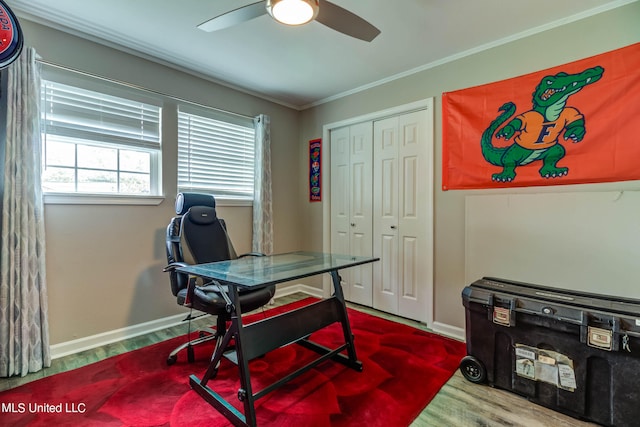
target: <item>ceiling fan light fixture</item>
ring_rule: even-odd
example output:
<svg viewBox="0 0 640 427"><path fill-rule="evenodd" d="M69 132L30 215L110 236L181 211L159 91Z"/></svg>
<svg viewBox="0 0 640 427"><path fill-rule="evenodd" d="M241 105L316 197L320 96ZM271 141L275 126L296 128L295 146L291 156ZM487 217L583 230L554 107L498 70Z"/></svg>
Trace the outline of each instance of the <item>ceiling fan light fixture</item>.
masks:
<svg viewBox="0 0 640 427"><path fill-rule="evenodd" d="M287 25L303 25L313 20L317 16L319 8L318 0L267 0L266 7L269 14L277 21Z"/></svg>

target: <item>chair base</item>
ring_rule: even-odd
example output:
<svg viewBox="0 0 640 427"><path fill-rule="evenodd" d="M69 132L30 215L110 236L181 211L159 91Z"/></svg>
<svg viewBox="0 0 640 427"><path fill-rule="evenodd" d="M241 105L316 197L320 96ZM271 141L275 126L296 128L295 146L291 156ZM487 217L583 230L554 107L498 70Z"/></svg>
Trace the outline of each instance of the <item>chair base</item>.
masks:
<svg viewBox="0 0 640 427"><path fill-rule="evenodd" d="M172 365L177 362L178 354L185 349L187 350L187 357L188 363L193 363L195 359L194 355L193 346L212 341L216 341L216 348L220 345L227 329L227 320L226 316L216 315L216 324L215 328L209 327L202 328L197 330L199 337L183 344L174 349L167 358L166 365Z"/></svg>
<svg viewBox="0 0 640 427"><path fill-rule="evenodd" d="M167 358L166 365L172 365L177 362L178 354L182 351L186 349L187 351L187 359L189 363L193 363L195 359L193 351L193 346L201 344L207 342L215 340L218 338L218 334L216 330L212 328L204 328L198 330L199 337L183 344L174 349Z"/></svg>

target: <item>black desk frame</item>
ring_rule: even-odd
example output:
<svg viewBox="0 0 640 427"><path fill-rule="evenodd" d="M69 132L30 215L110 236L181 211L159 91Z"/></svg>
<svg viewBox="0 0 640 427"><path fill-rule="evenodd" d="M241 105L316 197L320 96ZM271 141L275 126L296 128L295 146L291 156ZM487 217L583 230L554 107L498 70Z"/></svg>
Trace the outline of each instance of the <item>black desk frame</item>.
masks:
<svg viewBox="0 0 640 427"><path fill-rule="evenodd" d="M278 388L294 378L308 371L325 360L330 359L341 363L357 371L362 371L363 367L357 357L338 270L334 269L326 272L330 273L335 291L333 296L303 307L244 326L242 321L238 293L238 286L232 282L219 281L223 285L228 285L228 296L232 312L231 324L222 340L222 344L217 346L208 368L201 380L195 375L190 375L190 384L192 388L236 426L256 426L255 400ZM320 357L261 390L253 393L248 364L251 360L289 343L296 343L320 354ZM235 343L240 379L240 387L237 398L244 403L244 415L207 385L216 376L219 364L232 339ZM308 339L310 334L339 321L342 326L345 343L334 349L327 348Z"/></svg>

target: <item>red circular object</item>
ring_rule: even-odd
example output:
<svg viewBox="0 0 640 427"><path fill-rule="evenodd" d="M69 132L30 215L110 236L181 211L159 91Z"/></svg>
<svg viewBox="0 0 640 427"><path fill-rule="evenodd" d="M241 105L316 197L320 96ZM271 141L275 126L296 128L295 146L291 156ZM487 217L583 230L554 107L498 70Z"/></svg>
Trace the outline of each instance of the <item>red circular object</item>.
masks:
<svg viewBox="0 0 640 427"><path fill-rule="evenodd" d="M7 5L1 0L0 1L0 69L4 68L13 62L20 54L23 47L23 36L21 28L16 17Z"/></svg>

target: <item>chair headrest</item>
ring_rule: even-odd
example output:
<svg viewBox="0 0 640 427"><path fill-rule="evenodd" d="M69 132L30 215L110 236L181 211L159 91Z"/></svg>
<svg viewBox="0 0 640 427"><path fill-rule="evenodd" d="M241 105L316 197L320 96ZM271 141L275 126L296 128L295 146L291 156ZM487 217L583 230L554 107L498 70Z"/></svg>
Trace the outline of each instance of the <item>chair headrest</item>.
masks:
<svg viewBox="0 0 640 427"><path fill-rule="evenodd" d="M215 208L207 206L201 206L197 205L190 208L188 212L188 217L190 221L196 224L201 225L206 225L211 224L217 221L217 216Z"/></svg>
<svg viewBox="0 0 640 427"><path fill-rule="evenodd" d="M192 206L204 206L208 207L215 208L216 204L214 196L209 194L195 193L190 193L184 192L178 194L176 198L175 206L176 214L181 215L185 214Z"/></svg>

